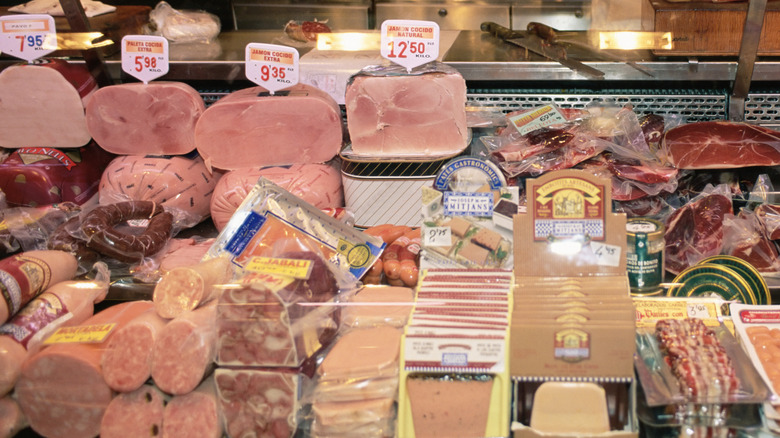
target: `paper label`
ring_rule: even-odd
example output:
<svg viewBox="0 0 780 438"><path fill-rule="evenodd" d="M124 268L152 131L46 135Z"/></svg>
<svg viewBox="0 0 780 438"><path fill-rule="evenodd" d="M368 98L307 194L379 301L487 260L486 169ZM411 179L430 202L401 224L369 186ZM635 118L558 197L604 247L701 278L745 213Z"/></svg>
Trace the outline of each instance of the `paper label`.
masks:
<svg viewBox="0 0 780 438"><path fill-rule="evenodd" d="M292 259L268 257L255 256L250 261L245 268L248 270L256 272L263 272L271 274L305 280L309 278L313 265L311 260Z"/></svg>
<svg viewBox="0 0 780 438"><path fill-rule="evenodd" d="M56 331L44 341L44 344L77 343L100 343L104 341L117 324L111 323L109 324L103 324L79 326L67 327L62 327Z"/></svg>
<svg viewBox="0 0 780 438"><path fill-rule="evenodd" d="M494 198L492 192L444 192L443 197L444 216L468 216L491 217L493 214L493 204Z"/></svg>
<svg viewBox="0 0 780 438"><path fill-rule="evenodd" d="M282 89L291 87L299 82L299 52L294 48L280 45L257 43L248 43L245 50L245 73L247 78L253 82L267 89L272 94Z"/></svg>
<svg viewBox="0 0 780 438"><path fill-rule="evenodd" d="M0 52L25 60L29 62L49 54L57 49L56 29L53 17L45 14L35 15L9 15L0 17Z"/></svg>
<svg viewBox="0 0 780 438"><path fill-rule="evenodd" d="M566 122L566 118L559 112L557 108L552 105L546 105L541 107L508 117L509 119L521 135L524 135L535 130L552 125Z"/></svg>
<svg viewBox="0 0 780 438"><path fill-rule="evenodd" d="M621 259L621 247L614 245L610 245L598 242L591 242L591 247L596 258L597 265L604 266L609 266L616 267L620 265Z"/></svg>
<svg viewBox="0 0 780 438"><path fill-rule="evenodd" d="M0 334L6 335L10 336L26 348L31 338L37 333L54 322L60 319L70 318L70 314L65 304L59 297L52 293L43 293L29 303L8 322L0 326Z"/></svg>
<svg viewBox="0 0 780 438"><path fill-rule="evenodd" d="M296 280L288 276L282 276L264 272L258 272L249 270L241 279L241 283L244 284L250 285L254 283L261 284L269 290L275 293L283 289Z"/></svg>
<svg viewBox="0 0 780 438"><path fill-rule="evenodd" d="M169 67L169 56L168 41L163 37L158 36L136 35L128 35L122 38L121 47L122 70L126 73L145 83L160 77L168 73Z"/></svg>
<svg viewBox="0 0 780 438"><path fill-rule="evenodd" d="M423 226L423 244L426 246L432 246L447 247L452 245L451 228L446 226L440 227L433 227Z"/></svg>
<svg viewBox="0 0 780 438"><path fill-rule="evenodd" d="M407 371L423 370L430 371L455 371L463 373L472 372L476 373L488 371L498 373L503 372L505 367L506 339L503 332L499 332L491 336L474 336L462 335L458 337L453 337L449 334L438 335L436 329L432 329L429 335L415 335L407 334L404 346L404 366Z"/></svg>
<svg viewBox="0 0 780 438"><path fill-rule="evenodd" d="M658 320L669 319L684 319L688 317L702 319L707 326L715 326L719 325L719 319L720 315L718 306L714 300L697 298L688 299L676 298L640 298L638 297L633 299L634 305L636 309L636 327L643 327L654 328Z"/></svg>
<svg viewBox="0 0 780 438"><path fill-rule="evenodd" d="M427 63L436 60L439 54L440 36L440 30L438 24L431 21L409 20L387 20L382 23L380 33L380 53L382 57L402 66L409 71L416 67Z"/></svg>

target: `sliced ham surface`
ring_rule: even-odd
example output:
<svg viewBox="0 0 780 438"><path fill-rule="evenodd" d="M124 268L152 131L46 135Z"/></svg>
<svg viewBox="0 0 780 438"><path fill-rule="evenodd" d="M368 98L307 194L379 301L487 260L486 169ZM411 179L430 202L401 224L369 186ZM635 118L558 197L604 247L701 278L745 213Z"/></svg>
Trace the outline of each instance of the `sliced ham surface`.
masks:
<svg viewBox="0 0 780 438"><path fill-rule="evenodd" d="M244 167L256 167L328 162L341 150L343 135L341 113L339 106L331 96L315 87L304 84L298 84L290 88L271 95L261 86L236 91L224 97L209 107L198 120L195 129L195 142L198 151L208 166L225 170L232 170Z"/></svg>
<svg viewBox="0 0 780 438"><path fill-rule="evenodd" d="M198 91L186 84L177 82L153 82L148 84L140 83L130 83L114 85L98 89L86 107L86 121L88 130L92 137L103 149L118 155L137 155L141 154L162 155L181 155L189 153L195 149L194 132L195 124L205 109L205 104Z"/></svg>

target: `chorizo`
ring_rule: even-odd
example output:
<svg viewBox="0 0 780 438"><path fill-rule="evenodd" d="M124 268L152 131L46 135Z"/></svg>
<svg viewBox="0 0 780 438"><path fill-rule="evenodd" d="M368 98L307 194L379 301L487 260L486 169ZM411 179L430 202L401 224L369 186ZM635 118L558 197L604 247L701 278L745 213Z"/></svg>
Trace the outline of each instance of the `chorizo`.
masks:
<svg viewBox="0 0 780 438"><path fill-rule="evenodd" d="M170 212L164 211L153 201L127 201L97 207L85 215L81 225L81 229L87 237L87 246L92 249L106 256L125 262L136 262L161 250L172 236L173 216ZM148 219L148 223L144 231L139 234L130 234L119 230L118 225L133 219Z"/></svg>

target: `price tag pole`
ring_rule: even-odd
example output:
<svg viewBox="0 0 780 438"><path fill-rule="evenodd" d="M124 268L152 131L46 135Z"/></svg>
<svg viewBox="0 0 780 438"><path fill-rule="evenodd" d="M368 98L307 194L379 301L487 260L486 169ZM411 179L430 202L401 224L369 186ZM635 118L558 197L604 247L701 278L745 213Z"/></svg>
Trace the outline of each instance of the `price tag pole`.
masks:
<svg viewBox="0 0 780 438"><path fill-rule="evenodd" d="M160 36L136 35L128 35L122 38L121 45L121 63L123 71L146 84L150 81L165 75L169 70L169 55L168 40Z"/></svg>
<svg viewBox="0 0 780 438"><path fill-rule="evenodd" d="M439 54L440 38L440 30L438 24L432 21L410 20L386 20L381 24L380 39L380 52L381 56L395 63L405 67L409 73L415 67L437 60Z"/></svg>
<svg viewBox="0 0 780 438"><path fill-rule="evenodd" d="M249 80L267 89L271 95L280 90L291 87L299 82L299 52L294 48L288 46L258 43L248 43L245 50L245 74Z"/></svg>
<svg viewBox="0 0 780 438"><path fill-rule="evenodd" d="M57 50L57 44L55 23L52 16L43 14L31 15L24 14L22 15L10 15L0 17L0 52L31 62Z"/></svg>

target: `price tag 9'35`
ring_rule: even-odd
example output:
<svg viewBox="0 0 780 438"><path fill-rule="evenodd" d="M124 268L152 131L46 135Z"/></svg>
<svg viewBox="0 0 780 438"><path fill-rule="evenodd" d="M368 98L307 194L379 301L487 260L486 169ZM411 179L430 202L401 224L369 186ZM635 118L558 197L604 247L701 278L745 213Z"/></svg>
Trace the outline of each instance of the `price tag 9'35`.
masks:
<svg viewBox="0 0 780 438"><path fill-rule="evenodd" d="M57 49L57 44L55 24L53 17L49 15L42 14L38 15L10 15L0 17L0 52L25 60L29 62L49 54Z"/></svg>
<svg viewBox="0 0 780 438"><path fill-rule="evenodd" d="M160 77L168 73L169 67L169 56L168 41L163 37L158 36L136 35L128 35L122 38L121 47L122 70L126 73L145 83Z"/></svg>
<svg viewBox="0 0 780 438"><path fill-rule="evenodd" d="M267 89L272 94L277 91L290 87L298 83L299 79L299 53L295 48L279 45L256 43L251 43L246 46L245 74L249 80Z"/></svg>
<svg viewBox="0 0 780 438"><path fill-rule="evenodd" d="M380 52L383 57L395 63L405 67L410 71L415 67L428 63L437 59L439 53L440 31L438 24L431 21L409 20L387 20L382 23L380 36L381 40Z"/></svg>

